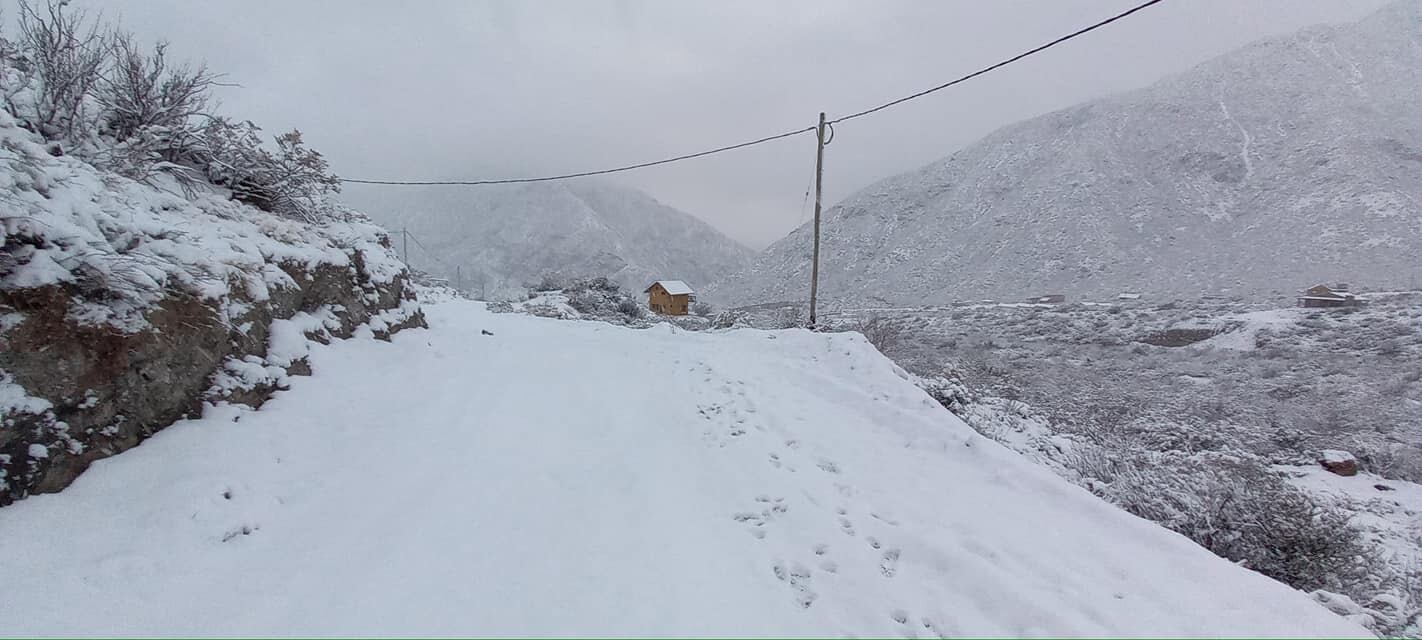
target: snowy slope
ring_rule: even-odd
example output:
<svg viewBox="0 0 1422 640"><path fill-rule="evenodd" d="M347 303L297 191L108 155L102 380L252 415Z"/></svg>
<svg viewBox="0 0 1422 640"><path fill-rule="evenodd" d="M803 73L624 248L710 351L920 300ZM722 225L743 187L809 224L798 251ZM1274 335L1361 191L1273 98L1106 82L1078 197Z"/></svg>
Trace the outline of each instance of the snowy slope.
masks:
<svg viewBox="0 0 1422 640"><path fill-rule="evenodd" d="M699 287L744 267L750 261L751 252L693 216L663 204L637 190L594 181L581 181L505 186L396 188L354 186L343 196L398 235L400 227L407 227L424 246L410 245L410 260L416 267L453 280L458 265L465 289L490 296L538 282L545 274L556 273L566 277L608 276L637 292L656 279L681 279Z"/></svg>
<svg viewBox="0 0 1422 640"><path fill-rule="evenodd" d="M1316 28L1247 46L1142 90L1079 105L1002 129L944 159L866 188L826 212L820 295L829 305L932 304L987 298L1014 300L1048 293L1112 297L1123 291L1170 295L1289 293L1317 282L1346 282L1370 288L1413 287L1422 276L1422 102L1422 0L1400 0L1360 23ZM752 267L704 292L720 304L740 304L805 299L811 231L803 227L769 247Z"/></svg>
<svg viewBox="0 0 1422 640"><path fill-rule="evenodd" d="M803 331L687 333L662 325L645 331L486 312L475 302L427 305L431 329L401 332L389 343L355 339L312 349L314 371L256 412L223 406L161 432L137 449L99 463L62 494L40 496L0 511L0 573L7 580L0 606L5 634L324 635L830 635L1361 636L1366 633L1290 589L1220 559L1175 534L1121 512L975 433L931 401L857 334L821 335Z"/></svg>

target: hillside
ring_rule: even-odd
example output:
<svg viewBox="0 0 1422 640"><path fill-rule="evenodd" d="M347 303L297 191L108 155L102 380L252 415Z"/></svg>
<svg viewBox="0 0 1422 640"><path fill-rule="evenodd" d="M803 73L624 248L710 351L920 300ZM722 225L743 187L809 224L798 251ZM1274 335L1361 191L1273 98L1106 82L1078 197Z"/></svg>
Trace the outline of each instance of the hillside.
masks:
<svg viewBox="0 0 1422 640"><path fill-rule="evenodd" d="M1422 1L1401 0L1357 24L1319 27L1244 47L1142 90L1087 103L1006 127L942 160L868 187L828 210L825 215L821 295L830 304L921 304L986 298L1011 299L1051 292L1079 296L1141 291L1160 296L1223 293L1254 296L1295 290L1318 281L1341 281L1374 288L1405 287L1422 278L1422 120ZM708 296L734 305L806 298L810 229L805 225L768 248L749 269L708 289Z"/></svg>
<svg viewBox="0 0 1422 640"><path fill-rule="evenodd" d="M459 265L463 288L490 297L537 282L549 274L570 277L607 276L638 292L655 279L678 278L699 287L748 265L751 252L690 215L660 203L640 191L604 183L581 181L502 186L393 188L389 187L353 187L344 196L398 235L402 227L408 228L424 247L411 244L410 261L420 269L453 280Z"/></svg>
<svg viewBox="0 0 1422 640"><path fill-rule="evenodd" d="M1122 512L974 432L935 403L858 335L760 331L684 332L665 325L643 330L486 312L481 304L459 300L425 305L431 329L401 332L389 343L356 339L310 348L312 376L296 380L258 412L222 404L93 469L63 494L36 497L0 511L1 571L7 578L7 632L19 635L420 635L1127 636L1364 636L1366 632L1294 591L1210 554L1182 537Z"/></svg>

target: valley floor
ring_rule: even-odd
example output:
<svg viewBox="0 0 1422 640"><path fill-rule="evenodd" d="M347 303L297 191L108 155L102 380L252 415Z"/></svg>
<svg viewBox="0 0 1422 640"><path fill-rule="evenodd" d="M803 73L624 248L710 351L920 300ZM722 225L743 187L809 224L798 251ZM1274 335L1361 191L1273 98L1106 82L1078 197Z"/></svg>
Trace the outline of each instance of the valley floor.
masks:
<svg viewBox="0 0 1422 640"><path fill-rule="evenodd" d="M937 405L858 335L780 331L685 332L663 325L644 330L486 312L480 303L453 301L426 307L431 329L403 331L390 344L362 338L312 348L313 377L301 378L257 412L222 404L94 467L62 494L36 496L0 511L3 635L855 635L922 637L967 635L1366 636L1366 632L1287 587L1218 558L1181 536L1124 513L976 433Z"/></svg>

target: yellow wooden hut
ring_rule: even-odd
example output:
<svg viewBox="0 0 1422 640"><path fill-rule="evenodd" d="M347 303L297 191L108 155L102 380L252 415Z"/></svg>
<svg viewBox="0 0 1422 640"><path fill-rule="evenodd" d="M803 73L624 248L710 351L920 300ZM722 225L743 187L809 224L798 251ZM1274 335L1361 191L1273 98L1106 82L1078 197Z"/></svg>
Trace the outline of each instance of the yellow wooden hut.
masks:
<svg viewBox="0 0 1422 640"><path fill-rule="evenodd" d="M695 296L694 292L685 282L677 280L660 280L651 284L644 292L648 294L648 306L652 312L667 315L687 315Z"/></svg>

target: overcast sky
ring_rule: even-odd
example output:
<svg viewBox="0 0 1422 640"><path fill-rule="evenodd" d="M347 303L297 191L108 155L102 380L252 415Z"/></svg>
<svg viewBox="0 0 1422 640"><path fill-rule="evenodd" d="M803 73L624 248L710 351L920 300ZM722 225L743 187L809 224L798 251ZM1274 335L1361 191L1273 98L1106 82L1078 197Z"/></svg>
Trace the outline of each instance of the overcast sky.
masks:
<svg viewBox="0 0 1422 640"><path fill-rule="evenodd" d="M832 118L925 88L1042 43L1136 4L1138 0L801 0L606 0L376 1L335 0L88 0L144 39L166 38L177 55L202 60L242 87L222 90L223 112L256 122L272 133L298 127L343 177L406 179L475 179L569 172L657 159L812 125L822 109ZM826 198L831 203L868 184L949 154L1000 126L1098 96L1140 87L1252 40L1313 24L1357 20L1382 4L1384 0L1169 0L1131 18L975 81L842 125L826 154ZM814 137L804 136L710 158L623 174L616 179L704 219L752 247L761 248L804 221L803 196L812 176Z"/></svg>

